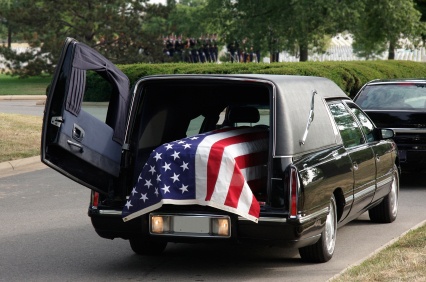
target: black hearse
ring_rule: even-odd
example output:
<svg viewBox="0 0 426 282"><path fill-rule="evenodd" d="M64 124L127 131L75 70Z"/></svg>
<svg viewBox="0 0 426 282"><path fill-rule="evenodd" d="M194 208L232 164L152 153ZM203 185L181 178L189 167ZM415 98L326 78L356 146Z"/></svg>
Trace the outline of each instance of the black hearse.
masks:
<svg viewBox="0 0 426 282"><path fill-rule="evenodd" d="M47 98L43 125L41 155L42 162L92 190L88 214L96 231L101 237L111 239L118 238L129 239L132 250L139 254L160 254L169 242L250 242L298 248L302 259L315 262L326 262L333 256L337 227L350 221L367 211L374 222L389 223L395 220L398 206L399 176L397 150L391 129L377 129L364 112L348 98L336 84L326 78L276 75L165 75L142 77L131 89L127 77L109 61L88 46L69 38L65 42ZM86 71L95 71L111 85L111 93L106 120L100 120L81 108L86 88Z"/></svg>

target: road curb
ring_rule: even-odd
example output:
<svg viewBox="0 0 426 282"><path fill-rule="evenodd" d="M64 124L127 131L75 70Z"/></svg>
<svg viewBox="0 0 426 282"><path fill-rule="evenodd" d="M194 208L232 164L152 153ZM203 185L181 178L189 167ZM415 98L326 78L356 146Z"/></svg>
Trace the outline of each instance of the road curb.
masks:
<svg viewBox="0 0 426 282"><path fill-rule="evenodd" d="M362 259L350 265L344 269L339 273L332 277L328 280L326 281L333 281L333 280L338 278L344 273L348 270L354 267L358 266L375 255L379 253L388 247L396 242L404 236L409 232L417 229L421 227L426 224L426 220L424 220L400 235L394 238L390 241L374 251Z"/></svg>
<svg viewBox="0 0 426 282"><path fill-rule="evenodd" d="M21 159L4 162L0 163L0 173L2 172L9 171L13 171L21 167L37 163L40 163L40 156L35 156L33 157L32 157Z"/></svg>
<svg viewBox="0 0 426 282"><path fill-rule="evenodd" d="M0 100L12 101L15 100L36 100L45 101L46 99L46 95L0 95Z"/></svg>

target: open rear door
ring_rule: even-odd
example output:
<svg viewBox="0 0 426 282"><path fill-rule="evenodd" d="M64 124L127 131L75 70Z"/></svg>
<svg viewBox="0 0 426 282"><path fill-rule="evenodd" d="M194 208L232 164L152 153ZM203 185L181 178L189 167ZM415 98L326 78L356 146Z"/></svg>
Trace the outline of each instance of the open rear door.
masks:
<svg viewBox="0 0 426 282"><path fill-rule="evenodd" d="M60 58L47 97L43 122L41 149L41 161L56 170L79 183L101 193L107 193L114 180L119 177L122 145L124 139L129 97L129 82L126 76L104 57L89 47L71 38L67 38L64 44ZM81 109L86 87L86 71L94 71L107 81L111 87L112 91L105 122Z"/></svg>

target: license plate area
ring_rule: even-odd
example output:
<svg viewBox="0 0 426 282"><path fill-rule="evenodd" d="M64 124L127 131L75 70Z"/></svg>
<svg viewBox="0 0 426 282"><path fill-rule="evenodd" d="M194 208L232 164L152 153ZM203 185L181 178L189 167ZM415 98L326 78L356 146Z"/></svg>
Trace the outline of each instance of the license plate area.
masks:
<svg viewBox="0 0 426 282"><path fill-rule="evenodd" d="M156 236L172 236L195 237L204 237L227 238L231 237L231 221L229 216L219 215L189 214L172 214L150 213L149 218L149 222L150 234Z"/></svg>

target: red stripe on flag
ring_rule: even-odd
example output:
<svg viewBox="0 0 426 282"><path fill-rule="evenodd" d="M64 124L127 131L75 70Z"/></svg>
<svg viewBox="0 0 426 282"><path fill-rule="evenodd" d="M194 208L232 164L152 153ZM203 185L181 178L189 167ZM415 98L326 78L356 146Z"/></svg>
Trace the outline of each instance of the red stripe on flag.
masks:
<svg viewBox="0 0 426 282"><path fill-rule="evenodd" d="M235 158L236 163L240 169L244 169L244 168L262 165L267 163L267 151L260 151L262 152L257 152L239 156Z"/></svg>
<svg viewBox="0 0 426 282"><path fill-rule="evenodd" d="M259 203L256 199L254 195L253 195L252 199L252 203L249 211L249 214L256 217L259 217L260 211L260 207Z"/></svg>
<svg viewBox="0 0 426 282"><path fill-rule="evenodd" d="M260 139L266 135L265 132L257 132L253 133L247 133L223 139L213 144L210 150L207 166L207 186L206 201L209 201L211 199L220 169L222 157L224 151L227 146L235 144L244 142L248 142Z"/></svg>
<svg viewBox="0 0 426 282"><path fill-rule="evenodd" d="M226 199L224 204L227 206L234 207L232 208L237 208L240 196L242 192L245 181L244 177L238 167L235 164L231 181L229 187Z"/></svg>

